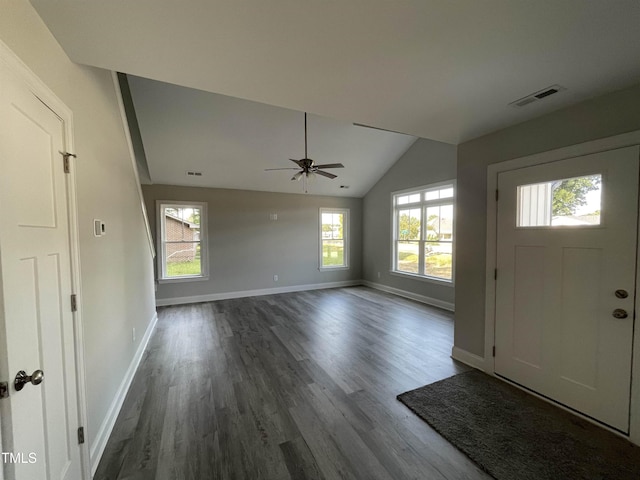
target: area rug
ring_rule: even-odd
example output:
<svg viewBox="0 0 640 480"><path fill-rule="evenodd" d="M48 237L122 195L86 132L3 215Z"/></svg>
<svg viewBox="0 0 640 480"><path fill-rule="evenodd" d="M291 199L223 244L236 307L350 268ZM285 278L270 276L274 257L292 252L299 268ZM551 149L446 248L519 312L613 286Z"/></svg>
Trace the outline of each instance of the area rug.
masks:
<svg viewBox="0 0 640 480"><path fill-rule="evenodd" d="M640 448L608 431L481 372L474 370L401 394L397 398L488 473L499 480L534 480L587 479L640 480Z"/></svg>

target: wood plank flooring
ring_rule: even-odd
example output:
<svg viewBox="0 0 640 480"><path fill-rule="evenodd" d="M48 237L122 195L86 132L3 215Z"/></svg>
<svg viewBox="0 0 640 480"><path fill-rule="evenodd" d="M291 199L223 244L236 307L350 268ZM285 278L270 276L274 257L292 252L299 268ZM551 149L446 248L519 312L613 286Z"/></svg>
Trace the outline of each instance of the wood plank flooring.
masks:
<svg viewBox="0 0 640 480"><path fill-rule="evenodd" d="M340 479L391 480L414 479L489 479L487 475L395 399L397 394L469 369L449 358L453 337L453 321L450 313L361 286L211 302L159 309L159 321L120 414L94 479L98 480L169 479L201 480L216 479L262 479L267 480Z"/></svg>

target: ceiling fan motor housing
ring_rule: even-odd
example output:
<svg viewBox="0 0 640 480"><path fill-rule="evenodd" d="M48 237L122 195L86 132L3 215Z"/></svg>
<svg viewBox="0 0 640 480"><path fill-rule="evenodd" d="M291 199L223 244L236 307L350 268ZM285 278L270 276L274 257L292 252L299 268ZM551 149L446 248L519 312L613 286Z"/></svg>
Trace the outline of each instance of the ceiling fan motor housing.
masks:
<svg viewBox="0 0 640 480"><path fill-rule="evenodd" d="M313 160L308 158L305 158L300 160L301 164L301 169L302 167L305 172L307 172L313 169L314 162Z"/></svg>

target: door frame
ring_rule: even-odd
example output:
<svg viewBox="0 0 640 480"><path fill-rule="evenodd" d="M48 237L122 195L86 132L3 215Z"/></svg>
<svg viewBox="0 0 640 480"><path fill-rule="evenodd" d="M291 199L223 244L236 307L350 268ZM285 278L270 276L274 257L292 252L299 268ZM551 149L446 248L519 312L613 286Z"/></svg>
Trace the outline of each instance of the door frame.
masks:
<svg viewBox="0 0 640 480"><path fill-rule="evenodd" d="M487 215L485 285L485 324L484 357L482 361L482 368L486 373L495 376L495 359L493 355L493 348L495 344L495 320L496 288L495 270L497 263L497 197L498 173L532 166L640 144L640 130L631 132L527 156L492 164L487 167ZM640 353L640 329L637 323L634 329L632 364L630 417L629 437L598 422L597 424L640 445ZM640 317L640 299L638 295L640 280L640 269L636 268L635 310ZM637 254L640 259L640 241L637 242ZM637 234L640 240L640 221ZM589 417L583 416L586 420L593 421Z"/></svg>
<svg viewBox="0 0 640 480"><path fill-rule="evenodd" d="M82 426L87 427L87 404L84 356L84 341L82 315L82 303L79 238L79 232L76 179L74 161L70 159L70 173L66 175L67 209L68 213L71 274L71 288L78 298L77 311L72 312L74 327L74 350L76 370L78 417L78 427ZM64 140L66 147L69 152L75 153L73 113L64 103L4 42L0 41L0 69L5 69L15 76L43 103L62 119ZM90 459L87 441L80 445L81 470L84 479L90 479ZM4 329L4 322L0 322L0 347L6 344L6 337ZM3 441L3 446L12 444L6 424ZM2 279L0 275L0 301L2 297ZM5 359L0 359L0 367L4 363Z"/></svg>

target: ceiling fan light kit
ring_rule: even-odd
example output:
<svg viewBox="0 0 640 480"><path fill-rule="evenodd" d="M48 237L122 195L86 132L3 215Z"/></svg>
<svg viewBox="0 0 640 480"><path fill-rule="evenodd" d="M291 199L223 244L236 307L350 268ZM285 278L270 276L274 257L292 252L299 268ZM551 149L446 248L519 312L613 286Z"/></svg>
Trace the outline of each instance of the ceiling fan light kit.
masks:
<svg viewBox="0 0 640 480"><path fill-rule="evenodd" d="M326 164L316 165L313 159L308 158L307 149L307 114L305 111L304 116L305 142L305 157L299 160L293 159L288 159L296 164L299 168L275 168L265 169L265 171L286 170L298 170L291 179L293 181L299 181L302 177L303 181L303 189L305 193L308 193L308 183L312 182L316 176L316 174L333 180L338 175L323 171L323 169L336 168L345 168L341 163Z"/></svg>

